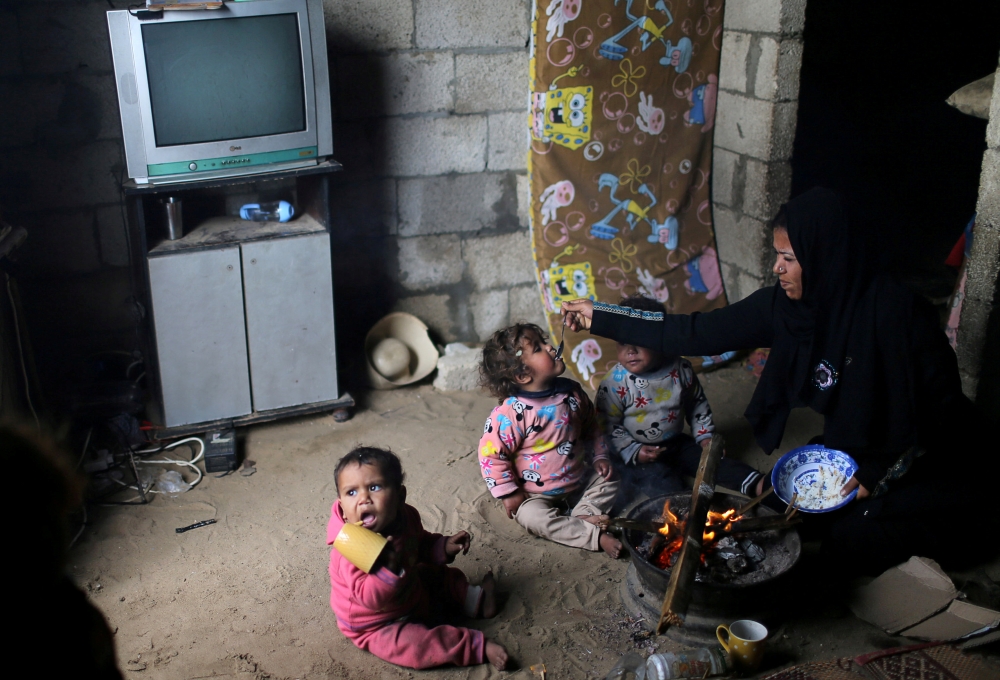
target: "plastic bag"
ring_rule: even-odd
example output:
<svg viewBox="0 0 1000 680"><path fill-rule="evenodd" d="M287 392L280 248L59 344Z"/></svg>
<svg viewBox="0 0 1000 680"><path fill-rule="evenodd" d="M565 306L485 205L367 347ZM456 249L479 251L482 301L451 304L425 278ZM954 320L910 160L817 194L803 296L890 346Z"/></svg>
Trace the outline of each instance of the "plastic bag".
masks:
<svg viewBox="0 0 1000 680"><path fill-rule="evenodd" d="M156 490L170 495L176 495L187 491L192 487L183 478L180 473L174 470L164 470L157 478L155 484Z"/></svg>

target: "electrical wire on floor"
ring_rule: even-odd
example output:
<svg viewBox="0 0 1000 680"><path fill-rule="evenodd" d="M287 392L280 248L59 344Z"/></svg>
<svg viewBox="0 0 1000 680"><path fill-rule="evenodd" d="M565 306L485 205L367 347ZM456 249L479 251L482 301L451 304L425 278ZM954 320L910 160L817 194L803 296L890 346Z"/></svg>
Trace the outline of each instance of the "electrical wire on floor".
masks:
<svg viewBox="0 0 1000 680"><path fill-rule="evenodd" d="M165 452L187 442L198 442L200 451L189 461L178 459L147 460L133 459L133 466L152 465L175 465L189 467L197 473L197 477L193 482L189 482L189 488L193 488L202 480L204 475L197 465L204 457L205 449L204 441L198 437L188 437L161 447L130 452L136 454L153 454ZM116 483L124 487L134 489L140 493L140 497L126 501L103 503L116 505L129 504L143 504L149 501L145 499L145 493L167 493L152 488L152 483L148 486L142 482L137 469L134 475L136 479L136 485L129 484L121 480L110 478Z"/></svg>
<svg viewBox="0 0 1000 680"><path fill-rule="evenodd" d="M80 467L84 460L86 456L93 431L92 427L88 429L88 430L80 457L75 467L75 470L79 470Z"/></svg>
<svg viewBox="0 0 1000 680"><path fill-rule="evenodd" d="M86 504L81 506L83 517L81 525L78 531L69 544L68 548L72 548L81 536L85 529L87 525L88 519Z"/></svg>
<svg viewBox="0 0 1000 680"><path fill-rule="evenodd" d="M29 382L24 354L17 310L11 286L11 279L9 275L5 273L7 294L10 301L15 333L24 383L25 397L36 424L36 430L41 431L39 419L31 400Z"/></svg>

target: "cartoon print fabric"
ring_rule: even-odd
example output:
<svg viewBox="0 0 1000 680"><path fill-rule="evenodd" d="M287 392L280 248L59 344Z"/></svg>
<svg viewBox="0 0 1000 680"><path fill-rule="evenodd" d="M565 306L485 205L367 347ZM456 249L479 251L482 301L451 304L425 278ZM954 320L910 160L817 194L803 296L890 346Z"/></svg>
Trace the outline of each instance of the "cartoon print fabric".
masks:
<svg viewBox="0 0 1000 680"><path fill-rule="evenodd" d="M710 405L689 360L678 358L656 370L640 376L632 373L617 362L603 379L597 392L597 408L602 418L604 430L610 439L610 446L625 463L632 463L641 446L647 444L660 444L683 432L685 419L690 426L692 435L697 443L711 437L715 429Z"/></svg>
<svg viewBox="0 0 1000 680"><path fill-rule="evenodd" d="M494 409L485 424L478 451L482 475L493 496L499 498L521 489L530 493L559 496L574 490L585 480L593 461L608 458L607 447L600 430L594 405L579 384L571 380L560 378L552 389L544 393L521 393L506 399Z"/></svg>
<svg viewBox="0 0 1000 680"><path fill-rule="evenodd" d="M712 226L709 184L724 0L537 0L532 30L529 167L534 254L551 329L561 324L557 311L562 301L585 297L616 303L622 295L639 293L663 302L671 313L706 311L726 305ZM568 366L593 389L616 362L613 341L570 334L567 339Z"/></svg>

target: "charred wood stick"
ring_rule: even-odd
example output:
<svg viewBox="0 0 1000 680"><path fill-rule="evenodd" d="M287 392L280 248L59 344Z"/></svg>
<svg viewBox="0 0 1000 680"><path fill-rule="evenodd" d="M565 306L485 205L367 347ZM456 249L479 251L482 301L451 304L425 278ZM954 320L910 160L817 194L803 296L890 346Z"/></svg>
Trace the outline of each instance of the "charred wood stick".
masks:
<svg viewBox="0 0 1000 680"><path fill-rule="evenodd" d="M664 521L638 520L623 518L612 518L607 522L609 529L614 527L650 533L658 533L665 525Z"/></svg>
<svg viewBox="0 0 1000 680"><path fill-rule="evenodd" d="M716 469L724 448L723 438L715 432L710 447L704 447L695 479L689 512L686 523L683 544L677 561L672 568L671 576L662 606L660 619L656 630L657 634L663 634L670 625L683 625L690 602L696 573L700 563L703 535L708 511L714 492Z"/></svg>
<svg viewBox="0 0 1000 680"><path fill-rule="evenodd" d="M750 501L734 513L738 516L745 515L749 510L755 507L768 497L774 491L774 487L772 486Z"/></svg>
<svg viewBox="0 0 1000 680"><path fill-rule="evenodd" d="M732 522L727 530L726 525L714 525L706 528L706 532L715 532L715 541L725 536L773 530L783 530L803 522L798 516L794 518L777 515Z"/></svg>

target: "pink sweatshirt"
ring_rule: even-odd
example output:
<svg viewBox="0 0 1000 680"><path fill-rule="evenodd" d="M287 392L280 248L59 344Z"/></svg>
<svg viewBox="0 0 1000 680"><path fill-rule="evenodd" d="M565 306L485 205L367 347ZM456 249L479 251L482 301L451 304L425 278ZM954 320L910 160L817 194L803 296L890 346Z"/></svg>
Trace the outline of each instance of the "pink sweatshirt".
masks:
<svg viewBox="0 0 1000 680"><path fill-rule="evenodd" d="M579 384L569 379L557 378L552 388L543 392L521 392L507 399L495 408L487 420L479 446L479 459L482 475L493 496L500 498L523 488L525 492L555 496L575 490L591 466L590 455L592 448L593 460L608 459L606 443L598 425L594 406Z"/></svg>
<svg viewBox="0 0 1000 680"><path fill-rule="evenodd" d="M450 561L445 552L445 536L424 531L417 509L404 503L400 511L403 515L404 530L392 538L394 548L403 555L401 573L397 575L382 565L367 575L352 564L335 549L331 550L329 569L331 584L331 606L335 613L340 630L350 639L362 632L383 626L411 612L424 595L422 583L411 568L420 563L443 565ZM345 521L339 499L333 504L327 530L327 544L332 545Z"/></svg>

